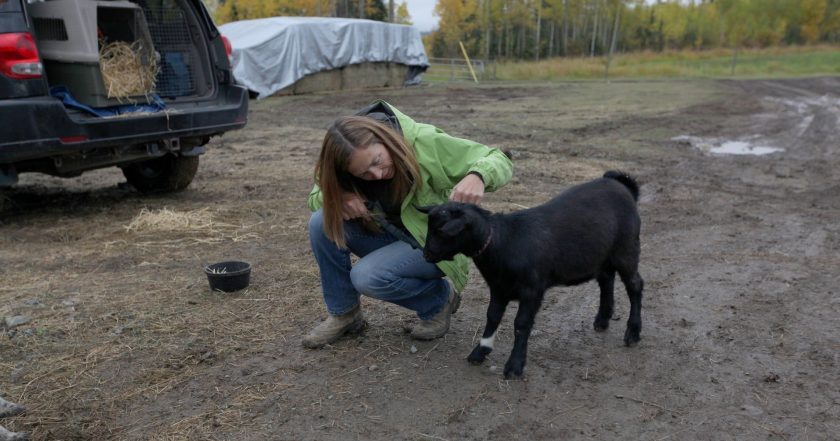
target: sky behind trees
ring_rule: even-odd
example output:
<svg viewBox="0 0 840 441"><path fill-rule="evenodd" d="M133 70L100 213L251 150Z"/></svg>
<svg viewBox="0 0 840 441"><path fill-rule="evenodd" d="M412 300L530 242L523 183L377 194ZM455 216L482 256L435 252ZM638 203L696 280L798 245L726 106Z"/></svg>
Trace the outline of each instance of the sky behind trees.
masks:
<svg viewBox="0 0 840 441"><path fill-rule="evenodd" d="M412 20L412 24L422 32L429 32L437 27L438 18L433 15L435 5L438 0L405 0Z"/></svg>

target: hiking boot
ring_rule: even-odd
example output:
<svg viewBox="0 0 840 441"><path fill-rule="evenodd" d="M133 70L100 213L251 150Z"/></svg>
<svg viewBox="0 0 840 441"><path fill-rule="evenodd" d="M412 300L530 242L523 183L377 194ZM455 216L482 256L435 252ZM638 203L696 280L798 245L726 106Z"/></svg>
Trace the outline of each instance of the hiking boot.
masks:
<svg viewBox="0 0 840 441"><path fill-rule="evenodd" d="M460 294L454 290L453 286L450 282L450 292L449 299L444 305L441 311L429 320L421 320L418 325L411 330L410 338L421 340L430 340L438 338L446 334L448 331L450 323L450 316L456 312L460 304Z"/></svg>
<svg viewBox="0 0 840 441"><path fill-rule="evenodd" d="M360 331L365 325L365 321L360 307L358 304L355 308L341 315L337 316L330 315L326 320L319 324L313 329L303 338L302 343L304 347L315 349L335 341L347 333L354 333Z"/></svg>

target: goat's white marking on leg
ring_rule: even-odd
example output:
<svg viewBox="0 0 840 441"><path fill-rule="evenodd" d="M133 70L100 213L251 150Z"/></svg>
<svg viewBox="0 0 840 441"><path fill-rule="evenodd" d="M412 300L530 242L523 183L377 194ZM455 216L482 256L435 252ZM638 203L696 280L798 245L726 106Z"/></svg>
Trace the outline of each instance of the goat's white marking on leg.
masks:
<svg viewBox="0 0 840 441"><path fill-rule="evenodd" d="M494 332L490 337L486 338L481 338L480 341L480 346L490 348L488 349L493 349L496 332Z"/></svg>

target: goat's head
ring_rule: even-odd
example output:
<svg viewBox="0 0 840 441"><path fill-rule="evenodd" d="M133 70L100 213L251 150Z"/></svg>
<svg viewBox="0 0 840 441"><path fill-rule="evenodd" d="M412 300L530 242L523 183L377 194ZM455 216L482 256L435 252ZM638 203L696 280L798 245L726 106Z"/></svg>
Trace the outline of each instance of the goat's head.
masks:
<svg viewBox="0 0 840 441"><path fill-rule="evenodd" d="M487 229L483 218L488 212L472 204L449 202L441 205L429 207L417 207L419 211L427 214L429 218L425 246L423 252L424 257L428 262L436 263L443 260L452 260L457 253L473 254L481 248L480 240L475 237L479 234L484 234Z"/></svg>

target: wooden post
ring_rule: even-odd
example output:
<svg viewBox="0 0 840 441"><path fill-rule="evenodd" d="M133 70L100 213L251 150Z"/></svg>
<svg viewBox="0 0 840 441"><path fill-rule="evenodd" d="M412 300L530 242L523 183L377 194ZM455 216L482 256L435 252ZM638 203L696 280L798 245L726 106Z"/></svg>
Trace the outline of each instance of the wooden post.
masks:
<svg viewBox="0 0 840 441"><path fill-rule="evenodd" d="M475 73L471 63L464 46L462 42L460 41L459 40L459 44L470 71L475 83L479 83Z"/></svg>

